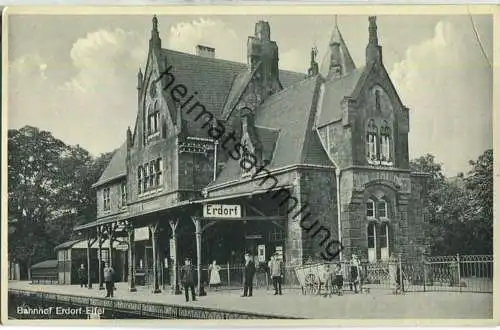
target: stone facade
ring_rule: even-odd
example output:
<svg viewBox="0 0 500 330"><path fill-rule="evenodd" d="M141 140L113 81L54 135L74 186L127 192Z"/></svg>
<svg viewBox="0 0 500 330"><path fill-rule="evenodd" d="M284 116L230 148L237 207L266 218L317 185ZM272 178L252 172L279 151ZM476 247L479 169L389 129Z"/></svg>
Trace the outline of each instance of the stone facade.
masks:
<svg viewBox="0 0 500 330"><path fill-rule="evenodd" d="M97 185L99 219L122 213L121 219L144 219L143 215L168 209L173 211L157 221L180 219L182 228L192 228L191 216L199 214L205 199L220 204L227 200L243 205L259 201L261 207L255 213L285 218L285 261L289 264L301 264L310 259L317 260L326 259L337 251L340 230L344 259L355 253L372 262L387 258L392 252L416 258L425 246L423 202L426 197L425 175L410 173L408 150L409 112L400 99L382 62L382 50L378 43L376 20L369 18L369 33L365 66L357 69L336 25L330 41L328 55L321 74L313 51L309 76L278 70L278 44L271 40L269 23L260 21L255 25L255 35L248 38L248 65L217 60L213 57L190 55L163 49L154 17L147 67L137 75L138 113L134 130L127 130L125 144L118 150ZM249 153L253 155L255 167L246 173L241 168L241 156ZM104 189L110 189L111 209L103 212ZM210 126L224 129L217 143L209 132ZM124 183L127 189L127 204L118 206ZM188 210L175 214L178 206L193 202ZM268 198L276 190L282 191L281 199ZM231 143L224 142L231 132L235 132ZM196 105L190 109L185 106L192 98ZM231 151L238 150L239 157L232 157ZM260 175L255 175L259 168L266 170Z"/></svg>

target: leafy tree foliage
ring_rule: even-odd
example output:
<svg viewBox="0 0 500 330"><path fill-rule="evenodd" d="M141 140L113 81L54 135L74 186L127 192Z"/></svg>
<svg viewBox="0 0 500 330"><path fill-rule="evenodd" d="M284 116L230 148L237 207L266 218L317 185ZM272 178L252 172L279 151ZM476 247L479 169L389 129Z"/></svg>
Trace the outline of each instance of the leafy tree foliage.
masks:
<svg viewBox="0 0 500 330"><path fill-rule="evenodd" d="M9 217L17 220L11 227L9 231L9 258L19 262L24 273L28 267L37 262L53 257L53 248L64 241L71 239L73 227L79 222L92 221L95 217L96 207L95 192L89 188L97 180L112 155L107 154L95 159L84 149L78 146L70 146L52 136L50 132L42 131L34 127L26 126L18 130L8 130L8 202Z"/></svg>
<svg viewBox="0 0 500 330"><path fill-rule="evenodd" d="M428 195L424 212L428 215L427 232L431 255L453 255L457 253L466 254L492 254L493 186L493 157L492 150L488 150L476 160L470 162L472 168L466 178L462 173L453 178L446 178L443 173L441 164L437 163L433 155L426 155L412 161L411 166L412 170L427 172L431 177L428 183Z"/></svg>

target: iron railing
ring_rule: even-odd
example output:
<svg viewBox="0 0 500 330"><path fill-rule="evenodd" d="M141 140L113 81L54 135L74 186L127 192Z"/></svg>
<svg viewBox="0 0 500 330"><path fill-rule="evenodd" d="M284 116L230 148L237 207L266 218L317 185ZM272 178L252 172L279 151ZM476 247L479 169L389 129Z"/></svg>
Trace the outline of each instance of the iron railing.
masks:
<svg viewBox="0 0 500 330"><path fill-rule="evenodd" d="M19 290L8 290L8 313L9 317L17 319L83 319L90 318L93 311L98 310L103 313L98 317L104 319L224 319L292 319L294 317L282 317L277 315L225 310L194 306L187 306L127 300L101 298L43 292L38 292ZM71 314L57 314L53 308L50 313L23 313L23 309L34 308L43 310L55 306L61 309L68 308L75 310L82 308L82 312Z"/></svg>

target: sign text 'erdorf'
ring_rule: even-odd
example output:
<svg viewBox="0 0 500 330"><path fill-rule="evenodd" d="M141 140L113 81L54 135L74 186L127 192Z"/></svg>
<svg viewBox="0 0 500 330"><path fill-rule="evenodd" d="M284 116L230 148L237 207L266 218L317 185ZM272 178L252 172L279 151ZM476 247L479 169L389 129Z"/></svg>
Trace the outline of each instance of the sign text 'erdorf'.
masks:
<svg viewBox="0 0 500 330"><path fill-rule="evenodd" d="M234 205L212 204L204 204L203 207L203 217L208 218L241 218L241 205Z"/></svg>

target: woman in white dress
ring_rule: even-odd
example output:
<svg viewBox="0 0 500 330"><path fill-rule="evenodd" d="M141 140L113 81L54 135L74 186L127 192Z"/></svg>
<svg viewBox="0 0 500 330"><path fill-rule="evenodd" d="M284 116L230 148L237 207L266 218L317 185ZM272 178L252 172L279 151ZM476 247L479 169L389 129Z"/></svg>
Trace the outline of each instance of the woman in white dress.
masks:
<svg viewBox="0 0 500 330"><path fill-rule="evenodd" d="M210 278L209 281L209 287L215 287L215 288L217 292L217 288L220 286L221 282L219 271L221 270L221 267L218 265L217 264L215 260L214 260L212 264L209 267Z"/></svg>

